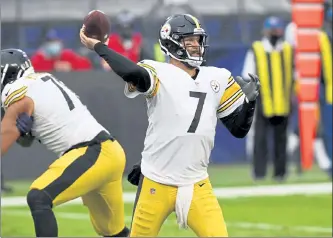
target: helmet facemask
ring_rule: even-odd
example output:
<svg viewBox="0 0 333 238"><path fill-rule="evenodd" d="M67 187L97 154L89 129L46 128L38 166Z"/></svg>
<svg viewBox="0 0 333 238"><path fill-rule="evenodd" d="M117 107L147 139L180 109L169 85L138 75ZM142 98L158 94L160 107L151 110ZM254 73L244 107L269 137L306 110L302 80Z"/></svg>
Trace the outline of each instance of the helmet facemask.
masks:
<svg viewBox="0 0 333 238"><path fill-rule="evenodd" d="M30 60L26 61L22 64L7 64L1 65L1 92L7 84L13 82L22 77L29 74L34 73L34 70L31 64Z"/></svg>
<svg viewBox="0 0 333 238"><path fill-rule="evenodd" d="M169 34L164 35L161 29L161 37L164 44L159 39L160 46L163 52L167 55L177 60L182 62L186 65L190 67L198 67L205 61L204 57L208 46L206 43L207 39L207 35L202 28L195 28L193 33L187 34L179 34L175 33L170 36ZM199 36L199 45L197 46L185 45L186 38L192 37L195 36ZM198 47L198 56L191 56L190 52L192 47ZM163 46L166 45L167 47Z"/></svg>

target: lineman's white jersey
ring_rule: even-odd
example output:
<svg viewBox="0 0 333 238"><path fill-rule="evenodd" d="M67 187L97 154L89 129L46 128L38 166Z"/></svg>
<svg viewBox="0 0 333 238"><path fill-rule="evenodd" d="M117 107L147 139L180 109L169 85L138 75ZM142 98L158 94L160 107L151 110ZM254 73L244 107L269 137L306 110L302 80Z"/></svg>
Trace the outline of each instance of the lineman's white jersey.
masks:
<svg viewBox="0 0 333 238"><path fill-rule="evenodd" d="M79 143L91 140L102 130L106 131L104 127L100 125L76 95L76 94L50 74L46 73L31 73L5 86L2 93L2 104L5 110L12 104L20 100L26 96L32 99L34 103L34 110L32 115L34 119L32 134L37 139L50 150L59 155L63 154L67 150L71 147Z"/></svg>
<svg viewBox="0 0 333 238"><path fill-rule="evenodd" d="M144 144L142 155L141 169L144 176L157 182L164 184L176 186L183 186L195 183L208 177L207 170L210 155L214 145L215 130L218 118L226 117L242 104L245 96L237 83L233 79L229 70L212 67L201 67L198 75L195 80L183 70L173 65L149 60L138 63L149 72L151 79L151 87L145 94L148 107L148 117L149 123ZM140 94L132 85L125 84L125 96L133 98Z"/></svg>

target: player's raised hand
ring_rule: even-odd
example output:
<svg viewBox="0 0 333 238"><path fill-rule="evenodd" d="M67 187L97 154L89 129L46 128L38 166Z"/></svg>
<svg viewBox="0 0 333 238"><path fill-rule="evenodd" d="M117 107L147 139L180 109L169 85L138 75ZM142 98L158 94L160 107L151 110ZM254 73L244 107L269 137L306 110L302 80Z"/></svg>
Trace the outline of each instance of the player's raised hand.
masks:
<svg viewBox="0 0 333 238"><path fill-rule="evenodd" d="M238 76L235 78L234 79L236 82L241 88L246 97L249 101L255 101L258 95L259 95L260 83L258 76L249 73L250 80L244 79L242 77Z"/></svg>
<svg viewBox="0 0 333 238"><path fill-rule="evenodd" d="M101 42L102 41L92 38L86 36L84 30L85 32L85 28L83 25L80 31L80 35L81 43L89 49L93 50L96 43Z"/></svg>

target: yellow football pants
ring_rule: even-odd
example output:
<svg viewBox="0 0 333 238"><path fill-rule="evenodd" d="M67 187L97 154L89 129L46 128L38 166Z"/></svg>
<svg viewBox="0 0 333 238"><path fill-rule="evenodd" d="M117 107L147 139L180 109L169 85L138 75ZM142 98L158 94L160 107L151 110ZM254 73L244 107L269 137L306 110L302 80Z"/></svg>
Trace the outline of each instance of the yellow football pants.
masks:
<svg viewBox="0 0 333 238"><path fill-rule="evenodd" d="M157 237L162 225L168 216L175 210L175 206L177 191L177 187L160 184L145 177L140 181L138 189L135 205L130 237L140 237L138 236ZM208 178L195 184L193 197L188 216L188 226L200 237L227 237L228 235L226 226L222 212L217 199L213 192L211 184Z"/></svg>
<svg viewBox="0 0 333 238"><path fill-rule="evenodd" d="M54 206L60 205L76 198L81 197L83 201L84 205L88 207L92 224L98 234L104 236L111 236L117 234L125 228L123 195L122 186L122 177L125 165L125 154L121 146L118 142L113 140L106 134L102 131L95 139L88 143L88 145L72 149L59 158L49 166L48 170L33 182L30 189L34 189L43 190L52 198Z"/></svg>

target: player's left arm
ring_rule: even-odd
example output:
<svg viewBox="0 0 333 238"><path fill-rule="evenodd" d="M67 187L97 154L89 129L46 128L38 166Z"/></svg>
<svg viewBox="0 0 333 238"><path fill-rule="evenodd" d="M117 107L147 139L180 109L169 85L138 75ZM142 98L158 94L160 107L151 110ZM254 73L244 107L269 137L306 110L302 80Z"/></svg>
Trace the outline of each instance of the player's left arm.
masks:
<svg viewBox="0 0 333 238"><path fill-rule="evenodd" d="M249 73L250 79L249 81L237 76L235 80L231 75L226 89L222 97L218 111L218 116L222 122L230 132L233 135L238 138L242 138L246 136L252 124L256 101L257 96L259 95L259 91L260 85L258 77Z"/></svg>
<svg viewBox="0 0 333 238"><path fill-rule="evenodd" d="M30 119L34 109L34 104L32 100L28 97L23 97L22 99L9 105L1 122L1 155L5 154L12 145L18 140L20 136L22 136L26 133L24 125L17 123L17 119L19 118L23 119L29 117Z"/></svg>

